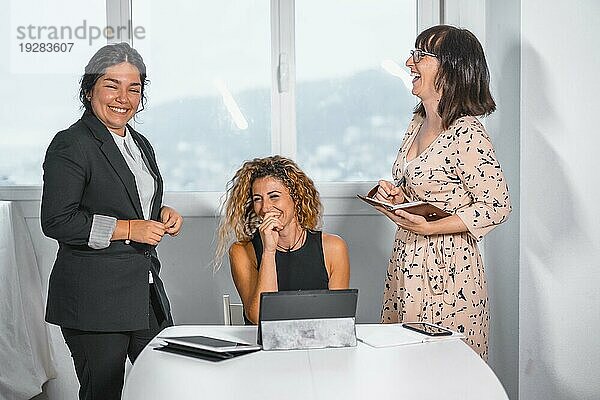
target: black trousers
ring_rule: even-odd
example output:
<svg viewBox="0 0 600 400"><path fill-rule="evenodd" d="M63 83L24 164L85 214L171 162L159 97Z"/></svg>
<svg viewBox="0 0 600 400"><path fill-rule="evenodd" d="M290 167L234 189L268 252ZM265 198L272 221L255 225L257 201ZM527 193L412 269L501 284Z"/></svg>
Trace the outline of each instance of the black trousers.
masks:
<svg viewBox="0 0 600 400"><path fill-rule="evenodd" d="M113 332L103 332L85 331L67 328L61 328L62 333L73 359L76 372L80 385L79 400L120 400L123 386L126 356L133 363L143 349L156 334L169 325L168 320L160 308L155 290L151 286L150 297L149 329L133 331Z"/></svg>

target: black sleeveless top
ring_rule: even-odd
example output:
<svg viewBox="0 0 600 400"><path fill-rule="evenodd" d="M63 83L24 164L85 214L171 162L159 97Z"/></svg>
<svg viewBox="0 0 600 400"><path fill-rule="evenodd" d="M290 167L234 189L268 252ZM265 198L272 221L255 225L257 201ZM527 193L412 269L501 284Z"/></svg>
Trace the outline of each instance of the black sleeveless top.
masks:
<svg viewBox="0 0 600 400"><path fill-rule="evenodd" d="M307 234L305 242L299 249L288 252L281 252L277 249L275 258L276 264L278 287L278 291L328 289L328 274L325 265L321 231L313 231L307 230ZM252 243L254 248L257 260L257 269L259 269L261 263L263 251L263 244L259 233L257 232L252 239Z"/></svg>

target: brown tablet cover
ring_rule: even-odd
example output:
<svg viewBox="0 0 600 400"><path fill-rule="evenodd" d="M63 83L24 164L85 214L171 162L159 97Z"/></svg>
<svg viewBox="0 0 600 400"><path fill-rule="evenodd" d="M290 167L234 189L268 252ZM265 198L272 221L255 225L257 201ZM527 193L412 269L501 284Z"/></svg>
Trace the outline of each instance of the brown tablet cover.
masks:
<svg viewBox="0 0 600 400"><path fill-rule="evenodd" d="M390 211L401 209L409 213L422 216L428 221L434 221L451 215L451 214L430 203L421 201L397 204L396 205L375 199L376 198L370 197L377 191L377 187L371 189L366 197L357 193L357 197L373 206L381 206Z"/></svg>

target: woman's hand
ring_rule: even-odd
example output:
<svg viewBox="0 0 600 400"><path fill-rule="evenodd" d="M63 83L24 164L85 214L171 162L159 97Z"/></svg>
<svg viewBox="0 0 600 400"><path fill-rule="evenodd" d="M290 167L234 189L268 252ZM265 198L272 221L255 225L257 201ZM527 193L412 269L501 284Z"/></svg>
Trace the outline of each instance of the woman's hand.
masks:
<svg viewBox="0 0 600 400"><path fill-rule="evenodd" d="M432 227L430 222L429 222L422 216L409 213L403 210L395 210L394 213L396 217L395 221L398 226L406 230L422 235L429 235L433 233Z"/></svg>
<svg viewBox="0 0 600 400"><path fill-rule="evenodd" d="M164 224L153 220L129 220L129 239L136 242L153 245L157 245L161 240L165 233L165 228Z"/></svg>
<svg viewBox="0 0 600 400"><path fill-rule="evenodd" d="M398 226L404 229L420 235L452 234L457 233L468 232L468 229L462 220L458 215L452 215L444 218L429 222L423 217L419 215L412 214L400 209L393 211L389 211L381 206L377 206L376 209L384 214Z"/></svg>
<svg viewBox="0 0 600 400"><path fill-rule="evenodd" d="M406 230L422 235L429 235L433 234L433 225L423 217L419 215L412 214L402 210L389 211L383 207L377 206L376 209L387 216L398 226Z"/></svg>
<svg viewBox="0 0 600 400"><path fill-rule="evenodd" d="M281 212L277 210L272 210L274 211L269 211L264 215L263 220L259 227L259 230L263 244L263 252L270 252L274 254L276 250L279 238L279 231L284 227L279 219Z"/></svg>
<svg viewBox="0 0 600 400"><path fill-rule="evenodd" d="M160 213L160 219L164 226L165 232L172 236L177 236L179 233L183 223L183 218L177 211L172 208L168 206L162 206Z"/></svg>
<svg viewBox="0 0 600 400"><path fill-rule="evenodd" d="M379 180L377 191L373 197L379 200L387 202L393 204L400 204L405 201L405 197L403 192L400 187L395 186L393 183L385 180Z"/></svg>

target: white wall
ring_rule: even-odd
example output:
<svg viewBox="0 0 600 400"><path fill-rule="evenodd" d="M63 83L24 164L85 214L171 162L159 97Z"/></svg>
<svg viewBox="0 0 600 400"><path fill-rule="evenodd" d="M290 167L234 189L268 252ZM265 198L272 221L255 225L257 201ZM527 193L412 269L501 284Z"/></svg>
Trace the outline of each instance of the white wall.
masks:
<svg viewBox="0 0 600 400"><path fill-rule="evenodd" d="M496 152L508 182L513 210L509 220L500 227L486 236L483 246L490 305L489 364L502 383L510 399L516 399L518 395L518 316L519 296L518 292L519 272L519 191L520 86L520 0L489 1L471 0L444 0L444 23L468 29L476 35L484 47L491 75L491 89L497 104L497 110L489 117L483 120L494 144Z"/></svg>
<svg viewBox="0 0 600 400"><path fill-rule="evenodd" d="M488 275L491 317L490 326L490 354L489 363L503 384L510 399L518 399L518 368L519 294L518 290L519 274L519 229L520 199L519 158L520 121L520 0L510 0L496 1L491 0L486 2L484 17L486 55L490 68L492 92L497 104L497 111L486 120L487 128L493 140L497 154L503 168L509 187L513 211L508 221L486 237L485 246L486 271Z"/></svg>
<svg viewBox="0 0 600 400"><path fill-rule="evenodd" d="M595 333L600 327L600 290L596 287L600 277L599 240L595 239L599 219L596 204L600 194L596 151L600 140L593 117L600 109L598 72L600 68L597 39L600 33L600 2L593 0L567 1L521 0L485 1L485 26L472 16L481 12L482 3L477 0L446 0L446 22L468 27L484 38L498 110L486 123L509 182L514 209L510 222L486 238L485 251L491 303L490 364L504 385L511 399L600 399L600 347Z"/></svg>
<svg viewBox="0 0 600 400"><path fill-rule="evenodd" d="M600 326L600 253L598 200L600 196L599 158L600 132L598 128L600 59L598 39L600 35L600 3L596 0L557 0L550 2L543 0L521 0L522 67L521 72L522 101L521 108L521 185L520 322L520 338L519 397L523 400L545 399L580 400L600 398L600 347L598 337Z"/></svg>

